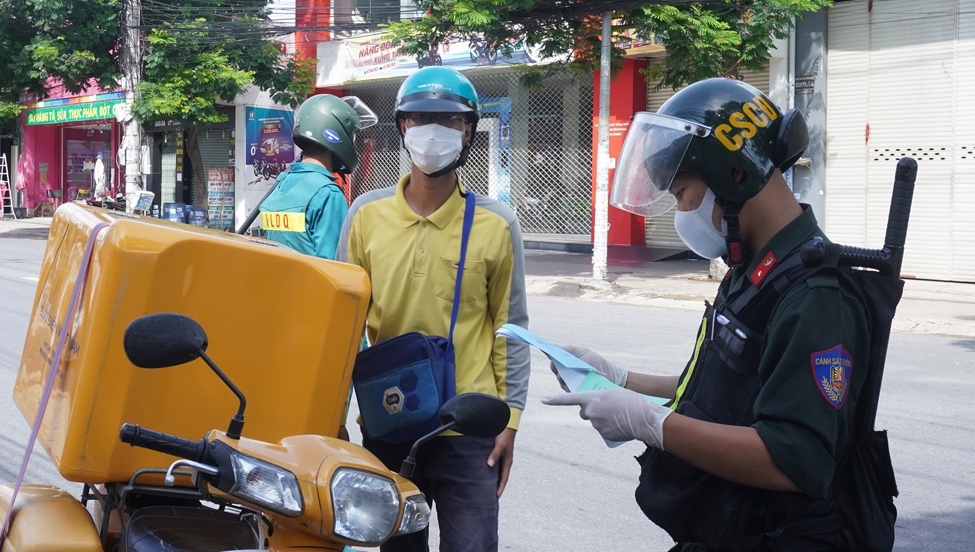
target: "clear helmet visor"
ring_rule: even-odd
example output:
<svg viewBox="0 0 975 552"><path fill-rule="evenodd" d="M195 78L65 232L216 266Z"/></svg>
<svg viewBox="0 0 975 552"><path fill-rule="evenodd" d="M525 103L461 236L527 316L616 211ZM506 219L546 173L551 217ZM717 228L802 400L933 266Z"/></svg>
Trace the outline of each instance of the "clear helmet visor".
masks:
<svg viewBox="0 0 975 552"><path fill-rule="evenodd" d="M359 130L364 129L376 125L378 122L378 116L361 99L355 96L346 96L341 98L344 101L356 112L359 118Z"/></svg>
<svg viewBox="0 0 975 552"><path fill-rule="evenodd" d="M676 199L668 191L693 137L707 137L712 130L708 127L655 113L641 112L635 115L628 131L616 166L610 199L612 205L623 210L646 217L654 217L664 214L676 205Z"/></svg>

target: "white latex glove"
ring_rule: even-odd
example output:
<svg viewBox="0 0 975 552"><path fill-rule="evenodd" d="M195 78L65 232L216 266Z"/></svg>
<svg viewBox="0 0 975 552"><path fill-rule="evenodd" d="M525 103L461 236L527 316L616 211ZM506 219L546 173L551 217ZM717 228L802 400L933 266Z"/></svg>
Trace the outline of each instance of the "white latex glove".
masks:
<svg viewBox="0 0 975 552"><path fill-rule="evenodd" d="M594 368L602 375L617 385L624 387L627 381L628 371L587 348L571 345L562 345L564 350L586 362ZM559 376L555 364L550 362L550 368L558 379L562 389L568 392L570 391Z"/></svg>
<svg viewBox="0 0 975 552"><path fill-rule="evenodd" d="M663 422L672 413L671 409L651 402L638 393L626 389L610 390L573 393L544 398L542 402L547 405L564 406L581 406L580 415L582 419L588 420L604 439L611 441L627 441L635 439L642 441L648 445L663 450Z"/></svg>

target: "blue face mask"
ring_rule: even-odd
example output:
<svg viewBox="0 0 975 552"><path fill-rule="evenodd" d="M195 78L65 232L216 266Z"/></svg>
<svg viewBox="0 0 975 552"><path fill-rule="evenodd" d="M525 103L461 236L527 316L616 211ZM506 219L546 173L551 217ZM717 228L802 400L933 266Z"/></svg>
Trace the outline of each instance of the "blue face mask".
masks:
<svg viewBox="0 0 975 552"><path fill-rule="evenodd" d="M699 207L692 211L676 211L674 219L675 229L685 244L696 254L707 259L715 259L727 254L727 244L725 238L727 234L727 222L722 219L722 231L720 232L715 228L712 220L715 204L715 195L709 187Z"/></svg>

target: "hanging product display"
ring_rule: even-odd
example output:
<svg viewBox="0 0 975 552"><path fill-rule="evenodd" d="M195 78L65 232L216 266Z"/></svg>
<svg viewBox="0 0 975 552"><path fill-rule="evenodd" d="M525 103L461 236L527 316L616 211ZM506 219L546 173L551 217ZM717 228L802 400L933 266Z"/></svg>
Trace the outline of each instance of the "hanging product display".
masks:
<svg viewBox="0 0 975 552"><path fill-rule="evenodd" d="M213 228L234 230L234 170L208 169L207 174L208 198L208 214L209 226Z"/></svg>

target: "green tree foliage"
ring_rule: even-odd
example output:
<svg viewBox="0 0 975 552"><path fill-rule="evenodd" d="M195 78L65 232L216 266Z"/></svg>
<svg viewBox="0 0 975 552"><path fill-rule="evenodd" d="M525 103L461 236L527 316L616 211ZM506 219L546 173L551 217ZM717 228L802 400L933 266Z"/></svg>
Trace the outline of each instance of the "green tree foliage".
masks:
<svg viewBox="0 0 975 552"><path fill-rule="evenodd" d="M635 29L637 38L660 37L667 49L667 63L662 66L653 66L646 72L649 79L657 82L659 87L667 86L675 89L685 84L713 76L737 76L742 69L761 70L767 66L774 40L787 37L793 19L832 5L832 0L767 0L739 1L727 0L719 4L707 5L693 4L686 6L661 5L647 6L633 10L625 21Z"/></svg>
<svg viewBox="0 0 975 552"><path fill-rule="evenodd" d="M194 174L195 205L206 206L206 177L197 139L200 126L226 121L226 117L217 111L216 102L221 101L229 103L251 83L270 92L272 98L279 103L294 106L314 90L315 60L298 60L282 52L273 37L266 13L267 0L232 0L158 1L143 4L146 33L143 63L143 81L138 88L133 114L144 123L165 120L177 121L186 131L186 148Z"/></svg>
<svg viewBox="0 0 975 552"><path fill-rule="evenodd" d="M662 40L667 52L667 63L653 65L646 73L647 78L659 87L677 88L688 83L715 76L736 76L743 69L760 69L768 63L773 40L787 36L793 19L831 5L833 0L717 0L693 2L676 0L663 2L544 0L418 0L417 5L429 14L421 20L390 23L387 30L406 55L418 55L454 34L482 34L503 54L511 51L511 45L521 43L537 48L546 58L572 57L568 67L588 74L599 67L603 11L612 11L614 19L612 61L614 71L623 65L624 47L634 38ZM522 80L528 87L539 84L548 70L535 68L523 75Z"/></svg>
<svg viewBox="0 0 975 552"><path fill-rule="evenodd" d="M215 108L216 101L231 102L250 83L270 92L274 101L293 106L314 91L315 60L298 60L282 52L274 36L278 32L268 19L267 0L142 0L143 74L133 111L143 124L161 120L176 120L187 130L187 150L195 174L198 206L205 203L205 175L196 137L199 126L224 121ZM122 49L121 0L0 0L0 65L6 69L0 84L0 131L12 129L25 101L44 98L53 80L61 80L68 91L78 93L91 83L107 89L116 87L122 74L119 63Z"/></svg>
<svg viewBox="0 0 975 552"><path fill-rule="evenodd" d="M75 93L80 92L91 82L109 88L115 86L120 75L117 59L119 52L119 15L121 8L121 0L0 0L0 65L5 69L0 83L0 128L11 129L22 108L21 102L44 98L52 78L61 81L66 89Z"/></svg>

